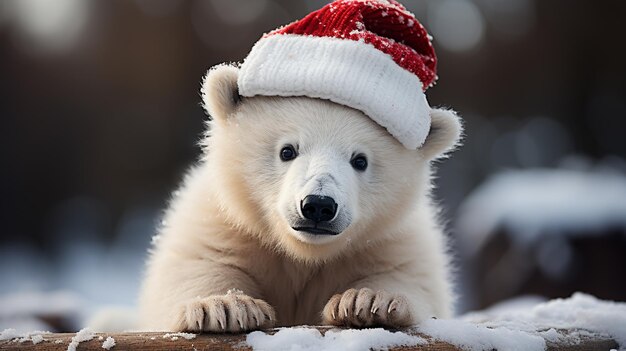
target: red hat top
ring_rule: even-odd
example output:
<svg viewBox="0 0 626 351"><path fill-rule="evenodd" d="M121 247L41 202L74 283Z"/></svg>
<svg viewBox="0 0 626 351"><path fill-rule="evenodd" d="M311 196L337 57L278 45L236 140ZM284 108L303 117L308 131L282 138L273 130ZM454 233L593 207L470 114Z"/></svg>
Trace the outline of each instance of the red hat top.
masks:
<svg viewBox="0 0 626 351"><path fill-rule="evenodd" d="M332 37L351 40L362 41L389 55L400 66L418 76L422 82L424 91L429 87L433 85L437 78L436 72L437 60L430 36L426 30L411 12L407 11L403 5L394 0L339 0L333 2L297 21L268 33L264 36L280 34L294 34L324 37Z"/></svg>

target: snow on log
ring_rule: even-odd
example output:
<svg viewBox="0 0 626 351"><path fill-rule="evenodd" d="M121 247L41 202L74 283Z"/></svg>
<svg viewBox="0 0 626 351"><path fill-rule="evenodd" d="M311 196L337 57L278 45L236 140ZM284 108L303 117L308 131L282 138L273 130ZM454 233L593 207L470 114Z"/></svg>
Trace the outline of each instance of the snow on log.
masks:
<svg viewBox="0 0 626 351"><path fill-rule="evenodd" d="M76 333L47 333L0 340L0 350L86 350L101 351L105 349L120 350L253 350L255 345L257 349L288 350L297 342L300 350L365 350L369 349L446 351L451 350L481 350L470 340L462 347L441 341L436 341L430 336L418 333L413 329L393 332L380 329L358 330L335 329L327 327L299 327L275 329L270 331L245 334L202 334L180 333L146 332L118 333L87 333L83 331ZM559 338L549 337L544 338L547 350L562 351L585 350L589 351L618 349L618 344L609 336L578 330L558 330ZM303 334L317 335L317 339L307 339ZM390 339L385 335L395 335ZM278 336L277 340L269 340ZM525 345L517 345L523 349ZM284 344L291 340L291 344ZM401 334L402 338L397 337Z"/></svg>

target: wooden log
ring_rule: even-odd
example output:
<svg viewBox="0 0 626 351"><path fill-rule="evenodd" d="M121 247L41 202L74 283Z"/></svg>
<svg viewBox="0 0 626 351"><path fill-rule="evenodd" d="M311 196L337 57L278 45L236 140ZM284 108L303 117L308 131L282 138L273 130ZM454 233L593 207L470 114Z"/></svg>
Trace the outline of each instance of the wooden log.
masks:
<svg viewBox="0 0 626 351"><path fill-rule="evenodd" d="M104 341L111 336L115 341L115 346L109 350L143 350L147 351L162 350L185 350L196 351L205 350L228 351L252 350L245 342L247 334L212 334L182 335L178 333L150 332L130 332L126 333L95 333L93 339L78 343L76 350L102 351ZM605 336L595 334L590 332L581 334L574 331L560 330L559 333L564 336L558 343L547 342L548 350L553 351L607 351L618 348L618 344L613 340ZM16 338L12 340L0 341L0 350L66 351L76 333L49 333L40 335L44 338L35 344L31 338ZM434 340L428 336L416 333L406 329L405 333L422 337L429 341L424 345L397 347L388 349L394 351L458 351L462 349L444 342ZM323 334L332 328L324 327L315 327ZM278 330L265 331L271 334Z"/></svg>

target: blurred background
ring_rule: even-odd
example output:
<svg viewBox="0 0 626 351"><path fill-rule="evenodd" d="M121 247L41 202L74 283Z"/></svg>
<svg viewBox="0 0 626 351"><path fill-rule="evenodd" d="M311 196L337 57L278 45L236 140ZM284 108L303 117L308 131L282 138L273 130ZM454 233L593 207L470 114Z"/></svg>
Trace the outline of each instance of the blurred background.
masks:
<svg viewBox="0 0 626 351"><path fill-rule="evenodd" d="M0 5L0 91L1 141L0 328L37 329L57 331L75 330L98 309L108 306L133 307L150 241L169 196L200 151L197 145L205 119L198 94L200 79L209 67L224 61L241 61L262 33L300 18L328 2L319 0L1 0ZM464 146L439 167L436 195L442 206L458 267L459 314L521 295L537 299L569 296L573 291L584 291L605 299L626 300L626 90L625 1L481 0L403 0L432 34L439 59L439 83L428 91L430 105L452 106L464 117L466 130Z"/></svg>

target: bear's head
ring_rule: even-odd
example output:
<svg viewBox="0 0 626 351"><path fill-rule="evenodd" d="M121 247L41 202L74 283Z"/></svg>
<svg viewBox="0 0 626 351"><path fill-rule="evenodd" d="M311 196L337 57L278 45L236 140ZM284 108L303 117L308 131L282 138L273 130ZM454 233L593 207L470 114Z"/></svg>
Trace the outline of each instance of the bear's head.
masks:
<svg viewBox="0 0 626 351"><path fill-rule="evenodd" d="M202 85L203 104L210 117L207 134L204 140L205 161L211 169L211 179L205 179L211 185L222 213L229 224L243 232L258 238L265 246L306 262L321 262L387 237L426 197L430 187L430 163L455 147L461 135L461 123L454 112L432 108L430 132L424 144L416 150L407 149L384 129L360 111L325 100L305 97L243 97L239 94L237 81L239 68L222 64L210 70Z"/></svg>

